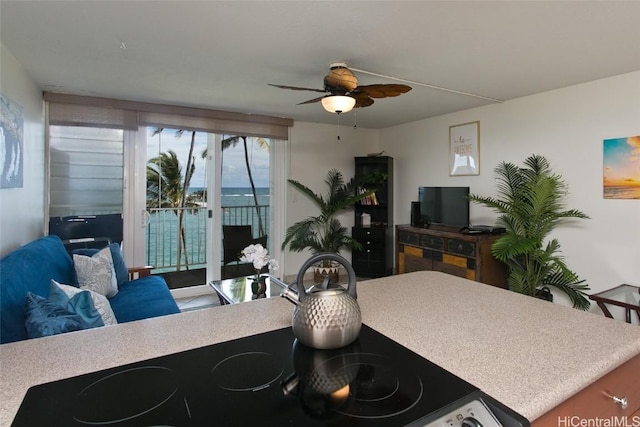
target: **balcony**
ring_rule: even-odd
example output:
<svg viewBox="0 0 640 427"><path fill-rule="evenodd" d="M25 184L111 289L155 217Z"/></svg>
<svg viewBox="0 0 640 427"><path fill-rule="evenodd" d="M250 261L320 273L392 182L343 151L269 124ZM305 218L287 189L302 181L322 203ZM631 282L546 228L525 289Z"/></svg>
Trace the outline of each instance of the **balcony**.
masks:
<svg viewBox="0 0 640 427"><path fill-rule="evenodd" d="M147 264L154 266L152 273L163 275L168 284L172 289L205 284L206 254L207 247L211 247L206 240L206 224L208 211L206 207L188 208L151 208L147 209L150 218L147 230L146 248ZM260 235L269 235L269 205L246 205L242 206L222 206L222 225L251 225L254 239ZM185 242L178 258L178 220L180 211L183 217L183 238ZM222 228L217 235L222 245ZM243 275L244 270L236 269L238 275ZM230 271L227 275L234 273Z"/></svg>

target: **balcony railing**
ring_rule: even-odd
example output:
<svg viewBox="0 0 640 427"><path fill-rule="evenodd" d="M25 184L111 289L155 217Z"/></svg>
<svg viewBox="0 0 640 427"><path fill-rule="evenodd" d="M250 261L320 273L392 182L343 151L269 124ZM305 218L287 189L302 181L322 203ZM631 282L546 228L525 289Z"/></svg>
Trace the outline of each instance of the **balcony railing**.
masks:
<svg viewBox="0 0 640 427"><path fill-rule="evenodd" d="M206 243L206 223L208 212L206 207L191 208L147 208L150 218L147 228L147 264L154 266L154 273L197 269L206 267L206 249L212 245ZM222 225L251 225L255 238L260 233L258 215L260 215L265 234L268 235L269 205L259 205L257 206L238 206L222 207ZM180 263L178 263L178 214L181 210L183 214L184 239L186 243L186 254L183 247ZM218 236L222 243L222 230L220 228Z"/></svg>

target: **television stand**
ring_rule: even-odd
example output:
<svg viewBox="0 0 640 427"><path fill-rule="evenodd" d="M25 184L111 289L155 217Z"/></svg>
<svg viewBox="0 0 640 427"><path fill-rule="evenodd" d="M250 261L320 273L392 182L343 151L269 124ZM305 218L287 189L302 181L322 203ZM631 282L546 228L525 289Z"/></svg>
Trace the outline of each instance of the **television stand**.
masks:
<svg viewBox="0 0 640 427"><path fill-rule="evenodd" d="M477 234L466 234L458 228L432 224L429 228L414 227L410 225L396 225L396 266L398 274L416 271L427 270L440 271L468 279L503 288L507 288L506 277L506 265L494 258L491 253L491 246L501 236L494 234L481 233Z"/></svg>

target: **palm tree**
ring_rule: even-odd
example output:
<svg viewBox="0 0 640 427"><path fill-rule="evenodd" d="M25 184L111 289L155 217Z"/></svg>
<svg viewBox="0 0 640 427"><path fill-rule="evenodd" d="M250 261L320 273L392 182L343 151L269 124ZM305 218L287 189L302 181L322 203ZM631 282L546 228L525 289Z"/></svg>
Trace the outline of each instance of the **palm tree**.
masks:
<svg viewBox="0 0 640 427"><path fill-rule="evenodd" d="M544 286L552 286L566 293L576 308L587 310L590 305L585 292L589 287L572 271L568 268L560 253L560 244L557 239L551 239L544 245L545 241L554 228L569 218L589 218L585 213L575 209L565 209L563 199L569 190L560 175L553 173L547 160L540 155L532 155L525 160L525 167L521 168L511 163L502 162L494 169L497 175L499 197L485 197L473 194L469 196L470 200L494 209L499 213L498 223L506 228L506 233L496 241L492 247L492 254L508 266L508 282L510 290L533 296Z"/></svg>
<svg viewBox="0 0 640 427"><path fill-rule="evenodd" d="M160 153L160 155L149 160L147 164L146 174L147 178L146 182L147 188L147 206L153 208L170 208L179 206L182 183L182 172L180 163L175 152L171 150L167 152Z"/></svg>

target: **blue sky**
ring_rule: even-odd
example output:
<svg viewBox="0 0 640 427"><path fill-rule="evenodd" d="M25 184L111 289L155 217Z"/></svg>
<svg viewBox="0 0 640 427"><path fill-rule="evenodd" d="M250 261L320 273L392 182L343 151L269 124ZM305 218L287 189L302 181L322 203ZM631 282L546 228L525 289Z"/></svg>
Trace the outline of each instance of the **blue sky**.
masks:
<svg viewBox="0 0 640 427"><path fill-rule="evenodd" d="M223 158L222 187L250 187L245 161L243 144L241 138L237 145L223 151ZM160 136L152 136L153 129L147 134L147 157L152 158L158 154L159 146L162 153L171 150L176 152L183 168L185 167L188 154L191 136L191 132L185 132L180 138L176 138L176 131L171 129L165 129ZM252 174L256 187L269 187L269 152L260 148L253 137L247 138ZM207 134L203 132L196 132L194 153L196 164L196 169L191 182L191 187L204 187L206 178L205 160L201 158L201 153L206 147Z"/></svg>
<svg viewBox="0 0 640 427"><path fill-rule="evenodd" d="M605 185L629 185L640 186L640 136L604 140L604 179Z"/></svg>

